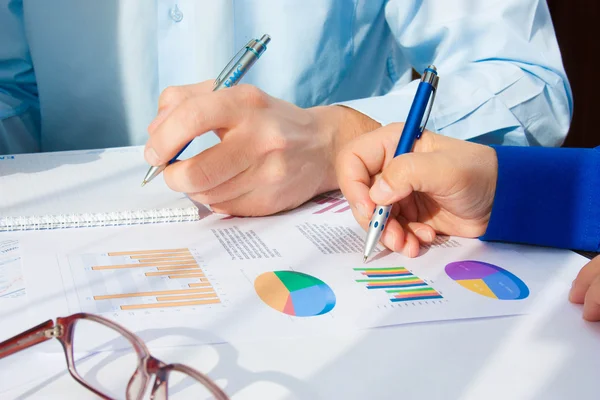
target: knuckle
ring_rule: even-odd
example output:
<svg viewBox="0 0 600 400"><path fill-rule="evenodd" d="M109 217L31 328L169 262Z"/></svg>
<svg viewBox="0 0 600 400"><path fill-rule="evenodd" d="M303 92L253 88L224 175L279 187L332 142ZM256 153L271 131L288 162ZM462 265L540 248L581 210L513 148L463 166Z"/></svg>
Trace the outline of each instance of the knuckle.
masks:
<svg viewBox="0 0 600 400"><path fill-rule="evenodd" d="M276 185L284 182L288 174L288 168L286 163L279 159L278 162L273 163L269 169L267 175L266 181L270 184Z"/></svg>
<svg viewBox="0 0 600 400"><path fill-rule="evenodd" d="M176 86L170 86L163 90L163 91L159 97L159 108L163 108L167 106L177 104L184 100L186 97L185 91L181 88Z"/></svg>
<svg viewBox="0 0 600 400"><path fill-rule="evenodd" d="M239 84L236 88L240 96L243 103L257 108L266 108L268 105L268 95L264 92L255 86L248 84Z"/></svg>

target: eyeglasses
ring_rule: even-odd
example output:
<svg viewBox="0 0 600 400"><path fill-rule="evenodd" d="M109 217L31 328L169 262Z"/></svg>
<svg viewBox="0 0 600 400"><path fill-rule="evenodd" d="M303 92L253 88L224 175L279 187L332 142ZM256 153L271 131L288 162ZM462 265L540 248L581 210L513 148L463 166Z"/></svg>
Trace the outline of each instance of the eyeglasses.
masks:
<svg viewBox="0 0 600 400"><path fill-rule="evenodd" d="M154 400L167 400L170 390L191 389L209 393L218 400L228 400L227 396L210 378L194 369L182 364L166 364L152 356L145 345L138 337L114 322L99 316L85 313L78 313L70 316L57 318L55 323L49 320L5 341L0 344L0 359L56 337L64 348L69 374L82 385L105 400L123 398L127 400L140 400L148 390L151 377L155 376L150 396ZM90 366L88 357L74 359L74 348L80 343L86 343L86 333L93 332L95 337L118 338L127 350L120 351L118 357L123 357L117 365L125 367L129 366L130 370L118 371L116 380L114 372L109 377L100 373L98 365Z"/></svg>

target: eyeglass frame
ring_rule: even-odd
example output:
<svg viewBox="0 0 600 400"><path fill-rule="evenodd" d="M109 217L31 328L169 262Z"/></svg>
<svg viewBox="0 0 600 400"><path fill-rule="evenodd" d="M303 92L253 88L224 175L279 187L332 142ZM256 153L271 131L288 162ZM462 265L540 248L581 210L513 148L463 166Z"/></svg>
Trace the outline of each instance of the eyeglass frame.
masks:
<svg viewBox="0 0 600 400"><path fill-rule="evenodd" d="M105 400L114 400L90 385L80 376L75 367L75 360L73 356L73 333L76 322L80 320L89 320L103 325L114 330L126 338L133 347L138 357L138 366L129 381L125 393L127 400L141 400L147 390L152 374L155 378L150 398L154 400L167 400L168 396L167 382L170 371L177 371L185 374L196 380L209 390L217 400L230 400L220 387L204 374L192 368L182 364L167 364L152 356L144 342L137 336L115 322L101 316L87 313L77 313L66 317L57 317L55 322L51 319L0 343L0 359L4 358L43 342L56 338L61 344L65 353L69 373L75 380L98 396ZM136 383L139 387L137 393L131 393L135 388ZM135 382L141 378L142 382Z"/></svg>

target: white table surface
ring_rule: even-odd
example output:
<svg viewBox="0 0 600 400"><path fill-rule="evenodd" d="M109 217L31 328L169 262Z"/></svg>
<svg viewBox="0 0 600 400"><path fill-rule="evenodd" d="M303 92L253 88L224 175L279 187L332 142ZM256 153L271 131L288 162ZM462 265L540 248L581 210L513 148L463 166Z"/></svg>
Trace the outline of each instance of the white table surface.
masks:
<svg viewBox="0 0 600 400"><path fill-rule="evenodd" d="M581 316L581 307L568 303L567 296L570 282L563 282L552 295L544 298L533 314L524 316L408 325L371 330L340 337L316 337L288 340L153 349L150 343L151 352L164 361L186 363L208 374L220 384L233 399L474 399L578 399L600 399L600 323L585 322ZM47 350L60 349L59 341L53 340L0 361L0 399L83 399L95 398L68 375L63 353L47 354ZM531 248L522 251L535 262L585 263L582 257L571 253Z"/></svg>

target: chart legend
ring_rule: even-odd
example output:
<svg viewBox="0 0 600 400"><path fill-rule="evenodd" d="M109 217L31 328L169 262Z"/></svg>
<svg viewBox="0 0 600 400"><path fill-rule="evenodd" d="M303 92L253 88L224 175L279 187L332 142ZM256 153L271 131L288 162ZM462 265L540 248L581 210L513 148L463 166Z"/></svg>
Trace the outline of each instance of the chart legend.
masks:
<svg viewBox="0 0 600 400"><path fill-rule="evenodd" d="M78 281L87 285L77 285L85 289L78 293L82 310L99 313L155 309L164 309L219 304L221 301L212 283L190 250L186 248L175 249L110 252L103 254L69 256L69 263L73 277Z"/></svg>
<svg viewBox="0 0 600 400"><path fill-rule="evenodd" d="M390 267L388 268L354 268L354 270L362 275L365 279L356 279L357 282L365 285L366 289L371 290L384 290L389 295L389 299L392 303L407 302L423 300L429 300L442 299L443 296L422 279L415 275L407 269L403 267Z"/></svg>
<svg viewBox="0 0 600 400"><path fill-rule="evenodd" d="M445 271L448 276L466 289L483 296L499 300L520 300L529 297L529 290L526 284L516 276L508 271L498 266L481 261L469 260L452 262L445 267Z"/></svg>
<svg viewBox="0 0 600 400"><path fill-rule="evenodd" d="M336 303L336 296L330 287L322 281L312 276L298 272L284 270L264 273L256 278L254 285L256 292L263 302L273 309L291 316L304 317L308 317L326 314L333 309Z"/></svg>

